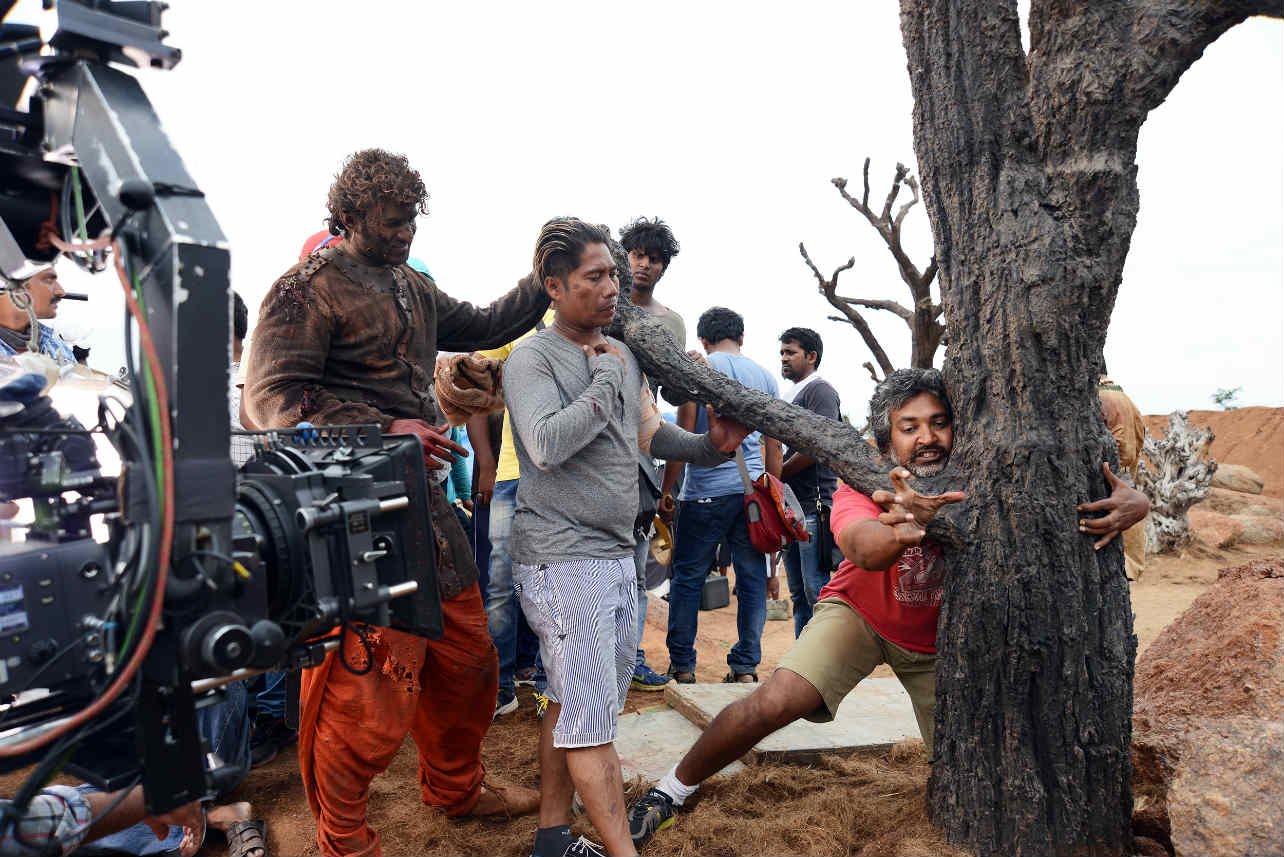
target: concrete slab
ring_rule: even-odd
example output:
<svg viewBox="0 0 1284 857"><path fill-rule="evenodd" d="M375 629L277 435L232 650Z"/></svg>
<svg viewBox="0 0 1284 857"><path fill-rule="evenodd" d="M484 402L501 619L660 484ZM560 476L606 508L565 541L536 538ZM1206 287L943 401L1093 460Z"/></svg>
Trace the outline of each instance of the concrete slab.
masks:
<svg viewBox="0 0 1284 857"><path fill-rule="evenodd" d="M908 695L896 678L866 678L841 703L834 722L822 724L801 720L765 738L744 757L749 762L770 760L806 763L827 752L882 751L903 740L920 737ZM702 731L726 705L751 693L758 686L742 684L683 684L671 683L665 689L665 702L689 720Z"/></svg>
<svg viewBox="0 0 1284 857"><path fill-rule="evenodd" d="M648 782L656 781L675 765L700 736L702 730L681 714L664 704L620 716L615 746L620 758L625 783L637 776ZM744 769L743 763L735 762L722 773L729 776Z"/></svg>

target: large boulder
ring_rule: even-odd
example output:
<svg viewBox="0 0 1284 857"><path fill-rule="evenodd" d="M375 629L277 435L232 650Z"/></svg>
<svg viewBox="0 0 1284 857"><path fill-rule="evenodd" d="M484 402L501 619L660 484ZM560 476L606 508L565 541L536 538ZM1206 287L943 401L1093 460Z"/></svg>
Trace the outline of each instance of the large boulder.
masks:
<svg viewBox="0 0 1284 857"><path fill-rule="evenodd" d="M1277 544L1284 540L1284 520L1279 517L1247 514L1231 516L1231 520L1239 523L1240 531L1236 539L1236 544L1261 545Z"/></svg>
<svg viewBox="0 0 1284 857"><path fill-rule="evenodd" d="M1284 518L1284 500L1264 495L1254 495L1222 488L1212 487L1204 501L1199 504L1199 508L1227 515L1273 516L1279 518Z"/></svg>
<svg viewBox="0 0 1284 857"><path fill-rule="evenodd" d="M1264 486L1264 480L1250 468L1244 465L1228 464L1222 463L1212 477L1212 486L1239 492L1258 495L1262 493Z"/></svg>
<svg viewBox="0 0 1284 857"><path fill-rule="evenodd" d="M1243 531L1243 525L1239 518L1197 507L1191 509L1187 514L1192 533L1206 544L1215 548L1222 549L1228 548L1239 542Z"/></svg>
<svg viewBox="0 0 1284 857"><path fill-rule="evenodd" d="M1135 833L1165 843L1177 857L1284 853L1284 805L1276 798L1284 784L1284 753L1280 725L1284 720L1284 619L1284 559L1259 560L1220 572L1218 582L1202 595L1147 648L1136 663L1133 752L1134 757Z"/></svg>

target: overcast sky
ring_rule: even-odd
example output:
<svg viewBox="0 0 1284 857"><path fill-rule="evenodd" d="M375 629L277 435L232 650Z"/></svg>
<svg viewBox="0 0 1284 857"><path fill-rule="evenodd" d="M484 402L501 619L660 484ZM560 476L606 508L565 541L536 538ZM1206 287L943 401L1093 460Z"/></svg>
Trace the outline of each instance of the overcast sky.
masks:
<svg viewBox="0 0 1284 857"><path fill-rule="evenodd" d="M174 0L164 23L185 58L174 71L141 73L166 130L209 200L231 244L233 285L255 310L270 283L292 263L304 237L322 227L326 191L345 153L372 145L406 153L433 195L414 247L447 293L487 303L528 271L537 228L548 217L566 213L618 227L637 215L661 216L671 224L683 248L657 289L657 297L683 314L692 338L698 314L713 304L732 307L746 316L746 353L778 373L777 335L789 325L813 326L826 341L822 369L860 423L872 386L860 364L871 358L853 329L835 321L796 249L802 239L826 274L853 255L857 266L840 280L845 294L908 300L891 258L870 226L840 198L829 179L845 175L858 187L863 157L872 156L872 196L882 199L898 160L915 169L906 63L895 3L615 3L205 2ZM1254 19L1218 39L1143 127L1138 157L1142 205L1106 348L1111 372L1147 414L1208 406L1216 388L1242 386L1239 404L1284 405L1284 107L1284 23ZM67 276L93 295L89 306L65 305L61 322L69 331L88 330L102 369L119 365L117 287L101 278L88 284ZM869 311L870 322L898 366L909 360L908 330L897 317ZM921 206L906 220L906 248L921 267L931 255L930 227Z"/></svg>

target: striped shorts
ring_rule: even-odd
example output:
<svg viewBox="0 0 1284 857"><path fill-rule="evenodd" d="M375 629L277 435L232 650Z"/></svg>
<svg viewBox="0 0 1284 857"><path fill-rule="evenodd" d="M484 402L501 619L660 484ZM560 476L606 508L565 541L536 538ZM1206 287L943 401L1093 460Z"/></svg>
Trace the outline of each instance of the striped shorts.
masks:
<svg viewBox="0 0 1284 857"><path fill-rule="evenodd" d="M562 705L553 733L555 748L595 747L615 741L618 716L623 707L632 678L636 654L637 584L632 554L616 559L589 559L538 565L513 564L514 586L528 623L539 639L550 699Z"/></svg>

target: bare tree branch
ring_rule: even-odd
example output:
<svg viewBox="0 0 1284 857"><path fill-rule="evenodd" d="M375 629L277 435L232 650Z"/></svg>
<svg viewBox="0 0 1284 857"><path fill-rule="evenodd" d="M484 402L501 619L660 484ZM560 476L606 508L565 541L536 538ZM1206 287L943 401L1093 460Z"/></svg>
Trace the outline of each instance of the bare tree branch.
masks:
<svg viewBox="0 0 1284 857"><path fill-rule="evenodd" d="M836 294L837 280L842 271L852 268L856 264L853 256L845 264L836 269L831 277L826 280L808 254L804 243L800 242L799 251L818 282L820 292L834 308L838 309L843 315L843 319L834 319L840 321L844 320L856 329L884 372L889 373L894 371L894 367L866 321L856 309Z"/></svg>
<svg viewBox="0 0 1284 857"><path fill-rule="evenodd" d="M884 379L879 377L872 363L866 361L862 365L869 373L872 379L876 384L881 383Z"/></svg>
<svg viewBox="0 0 1284 857"><path fill-rule="evenodd" d="M837 296L839 300L850 305L857 305L872 309L879 309L891 312L907 321L913 318L913 312L895 301L876 299L852 298Z"/></svg>
<svg viewBox="0 0 1284 857"><path fill-rule="evenodd" d="M941 312L931 300L931 286L937 275L938 267L934 256L922 273L903 250L901 238L901 226L908 212L921 201L919 183L904 164L898 164L881 213L877 214L869 208L869 178L870 158L866 157L862 168L863 188L861 199L857 199L847 191L847 180L841 176L831 179L832 183L850 206L862 214L883 240L896 262L902 280L910 290L913 309L909 310L897 302L839 296L841 305L830 298L830 303L844 313L850 323L856 326L848 314L853 305L894 312L906 322L910 329L912 347L911 366L930 367L944 330L937 320ZM902 184L909 187L913 197L898 208L893 218L892 212ZM819 281L825 283L824 278L812 267Z"/></svg>

